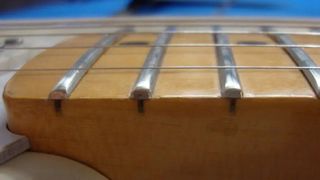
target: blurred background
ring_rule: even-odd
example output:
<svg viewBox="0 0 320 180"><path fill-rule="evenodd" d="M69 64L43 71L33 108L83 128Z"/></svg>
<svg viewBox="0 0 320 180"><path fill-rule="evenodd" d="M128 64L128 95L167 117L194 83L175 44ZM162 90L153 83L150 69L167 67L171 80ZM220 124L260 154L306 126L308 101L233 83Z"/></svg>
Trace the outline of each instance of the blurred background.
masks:
<svg viewBox="0 0 320 180"><path fill-rule="evenodd" d="M320 17L320 0L235 0L0 0L0 20L11 19L36 19L75 18L100 18L116 16L243 16L266 17L302 17L315 18Z"/></svg>

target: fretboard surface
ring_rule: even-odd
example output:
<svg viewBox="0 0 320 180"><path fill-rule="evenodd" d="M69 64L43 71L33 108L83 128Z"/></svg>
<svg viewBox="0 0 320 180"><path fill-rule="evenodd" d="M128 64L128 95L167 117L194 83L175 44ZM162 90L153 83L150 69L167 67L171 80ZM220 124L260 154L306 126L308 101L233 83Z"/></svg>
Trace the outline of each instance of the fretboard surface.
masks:
<svg viewBox="0 0 320 180"><path fill-rule="evenodd" d="M141 69L94 69L98 68L122 68L134 67L138 68L142 66L151 47L157 37L156 33L129 33L120 39L114 46L107 49L80 81L75 89L71 94L69 98L102 98L129 98L132 87ZM244 98L249 97L303 97L314 98L315 94L304 76L299 69L253 69L257 66L284 66L295 67L295 63L282 47L256 47L252 46L246 47L231 47L236 66L252 66L252 69L237 69L242 87ZM88 48L74 48L81 46L93 46L102 37L98 35L87 35L85 36L78 36L58 45L59 49L49 49L27 63L22 69L45 69L44 71L18 72L8 85L6 90L11 97L46 99L55 85L64 74ZM188 97L221 97L218 69L160 69L151 98ZM166 67L193 66L217 66L217 60L216 47L167 47L162 60L162 66ZM215 44L212 34L184 34L174 33L169 44L183 45L184 44ZM229 34L230 44L249 43L277 44L269 35L245 34ZM320 44L319 36L296 36L289 36L298 44ZM317 64L320 60L318 48L303 48ZM141 43L141 47L134 44ZM55 68L55 71L46 70Z"/></svg>

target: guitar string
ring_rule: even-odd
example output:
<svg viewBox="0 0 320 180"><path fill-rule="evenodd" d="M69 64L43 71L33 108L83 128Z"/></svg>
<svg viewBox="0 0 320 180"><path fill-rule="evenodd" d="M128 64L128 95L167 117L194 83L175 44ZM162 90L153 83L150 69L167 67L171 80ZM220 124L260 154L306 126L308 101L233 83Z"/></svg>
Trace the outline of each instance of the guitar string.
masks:
<svg viewBox="0 0 320 180"><path fill-rule="evenodd" d="M319 48L320 45L316 44L296 44L292 45L272 44L167 44L165 45L124 45L98 46L67 46L53 47L49 46L45 47L10 47L6 46L1 48L0 49L8 50L27 49L55 49L84 48L101 48L116 47L120 48L127 47L271 47L294 48ZM304 69L312 70L312 69L316 70L320 68L320 67L307 67L285 66L170 66L172 67L166 66L168 67L116 67L94 68L90 68L90 70L114 70L137 69L246 69L275 70L275 69L282 70L291 69L306 70ZM185 34L197 33L201 34L208 33L230 33L241 34L246 33L251 34L255 33L262 34L287 34L290 32L272 32L258 31L254 32L250 31L184 31L176 32L178 31L171 32L169 31L165 33L187 33ZM89 70L87 69L78 69L63 68L59 69L0 69L0 71L50 71L73 70ZM304 32L311 35L319 35L319 32ZM290 33L297 34L301 32L292 32ZM137 33L146 33L144 32L134 32ZM152 33L159 33L157 32L149 32ZM300 35L305 35L304 33Z"/></svg>
<svg viewBox="0 0 320 180"><path fill-rule="evenodd" d="M64 71L71 70L78 71L99 70L137 70L148 69L169 70L211 70L228 69L249 70L319 70L320 68L319 66L299 66L301 67L295 66L163 66L159 67L93 67L86 69L88 68L40 68L25 68L21 69L15 68L0 69L0 72L11 72L9 71L19 72L40 71Z"/></svg>
<svg viewBox="0 0 320 180"><path fill-rule="evenodd" d="M86 45L72 46L29 46L31 47L25 46L6 46L0 47L0 50L23 50L27 49L27 50L48 49L69 49L88 48L122 48L143 47L174 47L178 48L189 47L238 47L243 47L272 48L320 48L320 44L288 44L290 45L284 44L230 44L221 44L199 43L195 44L191 43L180 43L178 44L161 44L139 45L121 45L97 46L95 45L93 46Z"/></svg>
<svg viewBox="0 0 320 180"><path fill-rule="evenodd" d="M293 24L289 21L282 25L281 22L275 23L262 22L261 24L254 23L250 25L250 21L248 22L209 22L203 23L205 22L188 22L190 23L182 22L165 22L167 23L153 21L143 22L133 22L135 21L120 22L114 21L116 22L107 22L103 23L99 22L93 22L89 23L81 22L56 23L49 24L47 23L41 23L35 24L30 25L30 23L26 24L20 23L0 23L0 30L26 30L31 29L29 30L40 29L50 29L83 28L103 28L112 26L113 27L122 27L130 25L132 26L149 27L153 27L158 26L158 27L174 25L179 27L182 26L190 26L194 27L205 26L211 26L216 25L228 27L249 27L270 26L284 27L299 28L304 27L315 28L319 28L319 26L315 25L310 26L310 24L315 22L310 22L306 24L300 23ZM249 23L244 26L243 23Z"/></svg>
<svg viewBox="0 0 320 180"><path fill-rule="evenodd" d="M268 32L264 31L248 31L242 30L244 31L236 30L238 31L230 30L222 30L218 31L210 30L188 30L166 31L144 31L138 30L140 31L135 31L123 33L120 33L125 35L136 34L157 34L161 33L178 34L247 34L268 35L294 35L315 36L320 36L320 30L319 32L315 31L304 31L306 32L300 31L302 32L296 31L272 31ZM0 37L4 38L15 37L17 36L22 37L27 37L48 36L87 36L102 35L111 34L109 35L117 34L121 34L114 31L106 31L102 32L88 32L66 33L36 33L38 34L30 33L21 33L23 34L9 32L7 33L1 34L0 32Z"/></svg>

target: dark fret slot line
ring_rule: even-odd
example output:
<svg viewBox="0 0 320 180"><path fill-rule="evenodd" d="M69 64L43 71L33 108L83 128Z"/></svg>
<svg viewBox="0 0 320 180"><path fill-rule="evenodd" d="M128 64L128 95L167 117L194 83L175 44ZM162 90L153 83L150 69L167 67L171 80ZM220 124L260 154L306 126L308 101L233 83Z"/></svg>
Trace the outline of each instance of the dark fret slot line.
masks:
<svg viewBox="0 0 320 180"><path fill-rule="evenodd" d="M81 56L77 62L73 65L72 69L68 70L65 74L55 86L49 95L49 99L58 100L65 99L69 97L75 88L86 73L88 69L92 68L91 67L107 49L109 46L119 40L122 37L119 35L106 35L96 44L101 48L92 48L88 49L86 53ZM122 31L126 31L130 29L125 29ZM85 70L77 70L79 69L87 69Z"/></svg>
<svg viewBox="0 0 320 180"><path fill-rule="evenodd" d="M229 68L231 69L219 69L219 76L221 92L222 97L229 98L241 98L242 94L241 84L237 70L233 68ZM218 63L219 66L236 66L235 63L232 50L230 47L216 47L216 51ZM225 34L216 34L213 36L216 43L221 44L228 44L229 42L228 36ZM220 29L216 25L215 29Z"/></svg>
<svg viewBox="0 0 320 180"><path fill-rule="evenodd" d="M158 69L150 68L144 68L140 73L134 85L130 94L131 97L137 100L146 100L150 98L151 98L153 90L155 86L159 70ZM158 46L157 47L153 47L149 52L147 57L144 63L143 67L160 67L162 63L162 60L166 50L166 48ZM163 33L159 35L159 36L155 43L156 45L161 44L167 44L170 40L173 34ZM172 26L171 26L167 28L167 30L172 30L176 28Z"/></svg>
<svg viewBox="0 0 320 180"><path fill-rule="evenodd" d="M298 66L309 67L316 67L317 65L312 59L302 48L298 47L287 47L285 49L292 59ZM301 69L304 74L306 78L312 87L317 96L320 97L320 69ZM272 36L279 44L295 44L295 42L287 35L276 35Z"/></svg>

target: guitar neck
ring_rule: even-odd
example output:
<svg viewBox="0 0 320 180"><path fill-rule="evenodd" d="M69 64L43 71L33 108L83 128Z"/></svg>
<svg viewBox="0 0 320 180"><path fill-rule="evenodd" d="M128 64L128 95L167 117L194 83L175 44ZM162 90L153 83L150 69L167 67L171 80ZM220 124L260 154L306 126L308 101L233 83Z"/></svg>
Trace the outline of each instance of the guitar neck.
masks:
<svg viewBox="0 0 320 180"><path fill-rule="evenodd" d="M215 19L147 19L120 19L66 22L47 22L24 24L16 22L0 28L0 37L11 38L2 44L5 52L34 51L38 53L21 68L3 68L2 71L11 71L16 72L5 88L4 95L9 118L8 125L11 131L27 136L31 143L31 150L62 155L85 163L113 179L179 179L187 177L193 179L260 179L262 174L268 174L269 179L319 179L320 175L318 171L310 172L320 166L318 155L319 143L317 138L320 126L319 120L320 70L318 65L320 61L320 39L319 22L315 20L275 21L265 20ZM27 40L46 37L48 42L55 38L55 43L41 42L34 44ZM15 37L23 38L23 43L16 43Z"/></svg>

